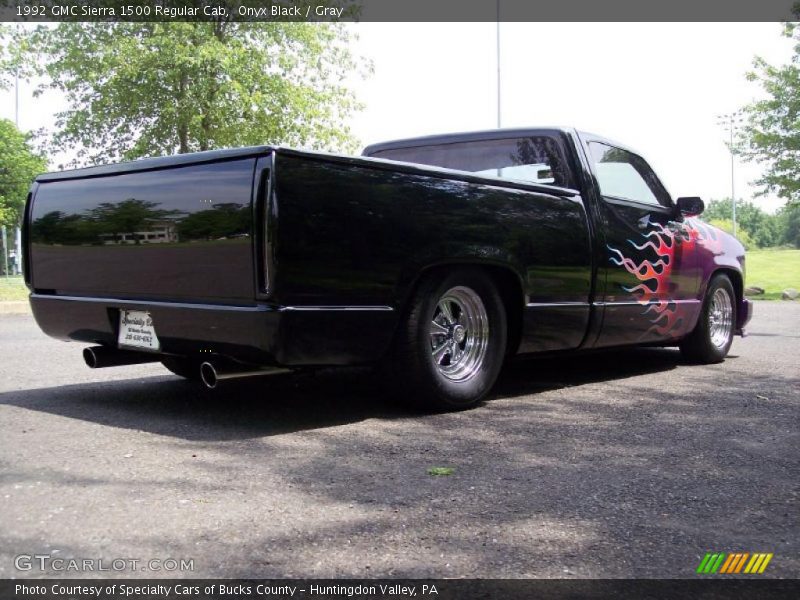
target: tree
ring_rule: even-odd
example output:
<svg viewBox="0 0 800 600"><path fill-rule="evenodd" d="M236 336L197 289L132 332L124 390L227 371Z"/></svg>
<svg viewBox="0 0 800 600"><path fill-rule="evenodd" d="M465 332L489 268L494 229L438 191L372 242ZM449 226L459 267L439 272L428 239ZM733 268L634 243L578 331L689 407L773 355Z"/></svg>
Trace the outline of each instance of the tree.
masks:
<svg viewBox="0 0 800 600"><path fill-rule="evenodd" d="M741 226L751 232L755 231L767 216L767 214L757 206L751 202L746 200L737 200L736 208L737 226ZM720 200L711 200L703 213L704 220L715 219L732 219L732 204L730 198L724 198Z"/></svg>
<svg viewBox="0 0 800 600"><path fill-rule="evenodd" d="M763 248L776 246L786 243L784 234L786 221L781 213L775 214L768 214L750 201L738 200L736 209L737 215L737 232L744 232L739 237L743 239L747 239L750 245ZM730 223L730 227L732 231L732 207L730 197L719 200L711 200L703 213L703 219L716 225L717 221L724 224ZM722 229L729 230L723 225Z"/></svg>
<svg viewBox="0 0 800 600"><path fill-rule="evenodd" d="M251 215L249 206L232 203L215 204L212 209L195 212L180 220L178 224L178 232L182 240L191 239L214 239L247 234L251 227Z"/></svg>
<svg viewBox="0 0 800 600"><path fill-rule="evenodd" d="M782 208L777 215L780 221L780 243L793 246L800 249L800 204L790 204Z"/></svg>
<svg viewBox="0 0 800 600"><path fill-rule="evenodd" d="M22 212L27 194L34 178L47 169L47 164L44 158L36 153L31 146L29 137L18 130L12 122L6 119L0 119L0 225L15 226L20 223Z"/></svg>
<svg viewBox="0 0 800 600"><path fill-rule="evenodd" d="M148 221L158 220L170 214L170 211L156 209L161 203L131 198L117 203L105 202L100 204L90 212L89 219L100 225L100 231L115 236L125 233L134 233L145 228ZM139 244L140 240L135 237L135 243Z"/></svg>
<svg viewBox="0 0 800 600"><path fill-rule="evenodd" d="M371 66L355 59L348 49L349 32L337 24L294 22L243 23L220 20L209 22L114 22L92 23L68 22L52 27L41 26L21 36L20 46L36 50L38 69L29 73L47 77L49 86L65 94L71 109L57 115L57 130L50 143L55 151L77 150L77 164L96 164L116 160L266 143L308 146L328 150L352 150L356 142L344 122L359 106L344 79L354 73L366 74Z"/></svg>
<svg viewBox="0 0 800 600"><path fill-rule="evenodd" d="M761 194L772 193L793 203L800 203L800 120L800 31L795 23L785 23L783 35L797 41L791 62L781 66L772 66L758 56L754 62L754 71L747 74L749 80L759 82L766 93L766 97L747 106L743 109L747 122L741 130L734 150L746 160L761 163L766 167L765 174L755 182L763 187Z"/></svg>
<svg viewBox="0 0 800 600"><path fill-rule="evenodd" d="M12 56L13 43L11 42L12 38L9 27L0 22L0 90L5 90L8 86L10 77L14 71L14 63ZM3 4L0 4L0 8L2 8Z"/></svg>

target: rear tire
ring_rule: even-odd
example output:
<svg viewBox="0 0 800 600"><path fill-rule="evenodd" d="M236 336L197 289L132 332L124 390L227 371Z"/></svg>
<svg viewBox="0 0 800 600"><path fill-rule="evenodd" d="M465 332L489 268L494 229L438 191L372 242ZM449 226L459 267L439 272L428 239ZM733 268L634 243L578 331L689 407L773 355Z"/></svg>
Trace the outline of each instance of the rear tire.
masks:
<svg viewBox="0 0 800 600"><path fill-rule="evenodd" d="M426 277L419 286L401 323L387 365L395 393L400 395L402 401L425 409L438 411L461 410L474 406L488 393L495 382L502 366L507 344L507 326L505 309L501 296L491 279L479 269L460 268L449 272L439 271Z"/></svg>
<svg viewBox="0 0 800 600"><path fill-rule="evenodd" d="M168 357L161 360L163 366L172 373L183 378L194 381L200 381L200 361L196 361L188 358L176 357Z"/></svg>
<svg viewBox="0 0 800 600"><path fill-rule="evenodd" d="M729 351L732 344L735 327L736 311L735 313L736 297L730 280L725 274L718 274L713 277L709 283L696 328L679 344L682 354L688 361L705 364L722 362Z"/></svg>

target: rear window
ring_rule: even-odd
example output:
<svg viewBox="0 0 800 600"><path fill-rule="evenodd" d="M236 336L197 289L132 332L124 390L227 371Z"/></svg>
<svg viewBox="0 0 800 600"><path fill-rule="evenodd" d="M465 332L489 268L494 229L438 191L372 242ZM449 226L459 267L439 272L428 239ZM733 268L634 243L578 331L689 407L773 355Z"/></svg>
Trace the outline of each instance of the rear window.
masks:
<svg viewBox="0 0 800 600"><path fill-rule="evenodd" d="M371 153L373 157L447 168L518 181L572 188L576 187L565 146L554 136L537 135L525 137L463 142L382 150Z"/></svg>

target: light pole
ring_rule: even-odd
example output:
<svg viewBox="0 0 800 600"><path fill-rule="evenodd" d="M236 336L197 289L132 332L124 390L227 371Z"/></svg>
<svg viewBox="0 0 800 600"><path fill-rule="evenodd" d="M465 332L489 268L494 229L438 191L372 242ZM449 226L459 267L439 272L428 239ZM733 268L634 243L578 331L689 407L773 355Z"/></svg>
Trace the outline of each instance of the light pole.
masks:
<svg viewBox="0 0 800 600"><path fill-rule="evenodd" d="M718 120L717 124L723 127L723 130L729 134L729 139L728 146L731 157L731 189L732 217L733 235L736 236L737 229L736 214L735 179L735 166L734 139L736 131L743 121L743 115L741 110L730 113L718 115Z"/></svg>
<svg viewBox="0 0 800 600"><path fill-rule="evenodd" d="M21 228L18 224L16 228L15 247L15 264L14 266L15 274L22 271L22 259ZM15 69L15 126L19 131L19 66L17 65Z"/></svg>
<svg viewBox="0 0 800 600"><path fill-rule="evenodd" d="M15 68L15 125L18 130L19 128L19 64L20 58L17 54ZM16 26L16 32L17 36L21 35L21 27L18 23Z"/></svg>

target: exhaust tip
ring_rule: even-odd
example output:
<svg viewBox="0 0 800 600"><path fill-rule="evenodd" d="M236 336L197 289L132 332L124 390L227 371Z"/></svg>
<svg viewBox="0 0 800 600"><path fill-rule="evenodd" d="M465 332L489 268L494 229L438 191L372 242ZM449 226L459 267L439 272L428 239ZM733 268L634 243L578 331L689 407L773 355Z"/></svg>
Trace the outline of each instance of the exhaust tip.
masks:
<svg viewBox="0 0 800 600"><path fill-rule="evenodd" d="M218 378L216 368L209 362L203 362L200 367L200 376L203 383L208 389L215 389L218 384Z"/></svg>
<svg viewBox="0 0 800 600"><path fill-rule="evenodd" d="M97 368L98 362L98 358L93 348L87 347L82 351L83 358L87 366L91 368Z"/></svg>

